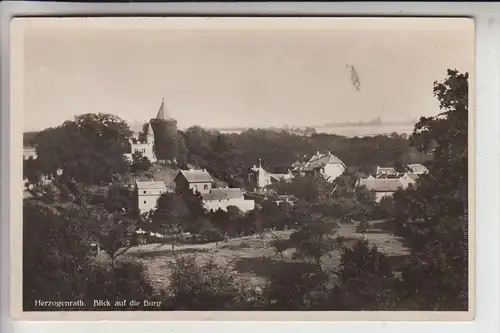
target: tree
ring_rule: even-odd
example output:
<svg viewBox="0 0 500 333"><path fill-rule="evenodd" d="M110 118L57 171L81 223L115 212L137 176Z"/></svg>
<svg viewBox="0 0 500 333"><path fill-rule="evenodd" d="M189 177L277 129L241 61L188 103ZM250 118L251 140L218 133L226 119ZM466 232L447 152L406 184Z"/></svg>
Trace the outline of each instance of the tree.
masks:
<svg viewBox="0 0 500 333"><path fill-rule="evenodd" d="M448 77L442 82L434 82L434 95L438 98L442 111L437 117L422 117L415 127L414 132L411 137L411 141L420 151L430 153L434 159L428 162L429 173L419 178L415 194L428 202L439 201L439 206L432 206L432 210L419 217L428 220L434 220L438 217L463 215L467 200L468 158L468 73L462 74L455 70L448 70Z"/></svg>
<svg viewBox="0 0 500 333"><path fill-rule="evenodd" d="M210 220L213 225L217 228L226 232L230 229L232 222L230 219L228 212L225 211L221 209L219 209L214 212L211 212L209 215Z"/></svg>
<svg viewBox="0 0 500 333"><path fill-rule="evenodd" d="M180 229L181 225L191 222L191 214L183 196L177 193L163 193L158 199L156 207L152 214L152 223L155 229L156 227L161 232L171 232Z"/></svg>
<svg viewBox="0 0 500 333"><path fill-rule="evenodd" d="M366 240L358 240L352 248L345 246L342 251L340 269L337 273L338 277L338 281L331 293L332 305L333 309L347 311L374 310L390 310L394 309L398 301L395 290L397 285L397 280L393 274L393 270L387 258L373 246L370 248Z"/></svg>
<svg viewBox="0 0 500 333"><path fill-rule="evenodd" d="M298 230L290 235L290 242L296 249L295 255L299 257L313 258L316 264L321 264L321 258L325 255L333 250L335 245L334 236L337 231L337 224L330 221L325 220L320 217L313 217L308 221L300 225Z"/></svg>
<svg viewBox="0 0 500 333"><path fill-rule="evenodd" d="M429 152L433 158L428 164L429 172L418 179L415 187L404 191L398 191L394 197L394 210L402 228L412 247L410 262L403 272L402 295L410 300L415 295L414 302L408 307L421 309L464 310L468 309L468 279L463 278L468 276L468 194L467 190L468 164L468 73L462 74L455 70L448 70L448 76L441 82L434 82L434 94L438 99L443 112L435 117L421 118L411 137L412 143L421 151Z"/></svg>
<svg viewBox="0 0 500 333"><path fill-rule="evenodd" d="M147 171L152 165L151 161L139 151L137 151L132 154L132 161L130 167L130 169L132 173L136 174L140 172Z"/></svg>
<svg viewBox="0 0 500 333"><path fill-rule="evenodd" d="M138 217L139 213L136 206L137 200L135 190L133 193L130 189L123 185L118 183L119 184L114 184L108 187L107 194L104 203L104 207L107 211L112 212L119 212L126 213L130 217Z"/></svg>
<svg viewBox="0 0 500 333"><path fill-rule="evenodd" d="M187 129L183 134L184 139L188 153L188 162L201 167L206 168L208 167L208 160L212 150L212 142L215 135L213 131L206 130L199 126L194 126Z"/></svg>
<svg viewBox="0 0 500 333"><path fill-rule="evenodd" d="M153 297L153 291L146 277L144 267L136 263L127 263L119 261L99 261L91 244L99 238L98 242L113 255L114 244L111 240L111 233L99 235L97 226L109 215L103 210L91 214L76 203L47 201L37 198L23 201L23 310L35 310L35 300L48 299L55 301L82 300L87 304L87 309L92 310L94 299L116 300L121 299L148 299ZM82 310L82 308L61 307L49 307L45 310Z"/></svg>
<svg viewBox="0 0 500 333"><path fill-rule="evenodd" d="M214 242L216 243L216 247L218 247L218 243L224 239L224 237L221 230L217 228L208 220L202 220L201 225L201 227L199 232L200 234L204 239L205 240L209 242Z"/></svg>
<svg viewBox="0 0 500 333"><path fill-rule="evenodd" d="M253 304L249 303L246 296L251 288L236 280L235 276L228 271L228 268L218 266L212 258L202 264L196 263L196 257L192 256L186 256L182 257L177 257L175 261L169 264L171 272L168 290L171 296L169 300L174 310L216 310L220 311L253 308Z"/></svg>
<svg viewBox="0 0 500 333"><path fill-rule="evenodd" d="M213 143L212 147L213 147L210 158L210 164L213 172L217 178L228 181L240 176L235 170L239 168L238 162L239 158L238 153L235 148L235 143L231 137L222 135L217 135Z"/></svg>
<svg viewBox="0 0 500 333"><path fill-rule="evenodd" d="M37 162L42 173L55 175L56 170L61 169L69 176L73 177L78 182L92 184L98 184L111 182L114 174L126 172L128 167L123 155L129 148L128 139L131 134L127 124L116 116L108 114L86 114L75 117L74 121L67 121L58 127L46 129L38 134L36 138Z"/></svg>
<svg viewBox="0 0 500 333"><path fill-rule="evenodd" d="M68 223L69 217L61 214L54 208L39 201L30 200L23 202L23 306L25 310L34 309L35 301L41 299L61 300L80 299L84 297L84 282L79 278L83 271L84 265L90 254L90 238L83 224L78 222Z"/></svg>
<svg viewBox="0 0 500 333"><path fill-rule="evenodd" d="M286 222L284 213L276 203L272 200L268 199L262 202L261 213L262 218L266 220L267 227L275 229L283 229Z"/></svg>
<svg viewBox="0 0 500 333"><path fill-rule="evenodd" d="M131 240L137 227L137 221L118 213L108 214L105 218L104 222L99 226L98 233L98 241L101 246L101 249L107 252L113 261L120 255L125 253L129 248L135 245Z"/></svg>
<svg viewBox="0 0 500 333"><path fill-rule="evenodd" d="M297 262L289 265L285 265L280 269L275 270L271 272L268 283L264 291L264 295L269 301L271 310L314 310L318 308L323 301L322 296L326 294L326 284L328 280L328 275L320 266L316 264Z"/></svg>
<svg viewBox="0 0 500 333"><path fill-rule="evenodd" d="M438 228L429 230L424 236L429 239L420 250L411 255L408 264L403 267L402 278L401 298L405 299L405 306L410 310L465 311L468 307L468 286L467 239L464 235L463 231L466 222L462 219L456 218L442 219Z"/></svg>
<svg viewBox="0 0 500 333"><path fill-rule="evenodd" d="M189 155L189 151L186 144L184 136L182 132L179 132L176 138L176 150L177 154L176 159L178 164L183 168L187 167Z"/></svg>
<svg viewBox="0 0 500 333"><path fill-rule="evenodd" d="M388 196L384 196L381 200L378 205L379 217L384 218L393 218L395 213L394 210L394 201L393 197Z"/></svg>

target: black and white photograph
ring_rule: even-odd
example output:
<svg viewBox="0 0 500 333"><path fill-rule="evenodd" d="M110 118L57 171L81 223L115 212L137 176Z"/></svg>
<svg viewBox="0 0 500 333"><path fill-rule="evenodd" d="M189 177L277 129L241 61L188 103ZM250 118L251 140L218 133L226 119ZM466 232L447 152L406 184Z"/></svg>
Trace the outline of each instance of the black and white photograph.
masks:
<svg viewBox="0 0 500 333"><path fill-rule="evenodd" d="M16 153L22 164L22 178L11 180L19 195L19 221L10 221L19 231L17 260L13 260L13 287L21 312L243 311L388 312L473 313L473 270L470 212L474 188L470 183L474 85L474 20L465 18L404 18L152 17L148 18L62 18L14 19L12 29L18 33L10 55L18 65L11 75L16 79L19 137Z"/></svg>

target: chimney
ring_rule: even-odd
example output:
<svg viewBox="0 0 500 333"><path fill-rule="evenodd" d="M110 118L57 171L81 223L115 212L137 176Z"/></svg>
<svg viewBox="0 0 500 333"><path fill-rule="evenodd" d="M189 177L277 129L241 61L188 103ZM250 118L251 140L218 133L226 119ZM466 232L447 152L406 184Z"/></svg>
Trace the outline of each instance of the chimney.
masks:
<svg viewBox="0 0 500 333"><path fill-rule="evenodd" d="M320 152L318 151L317 150L316 156L320 156Z"/></svg>

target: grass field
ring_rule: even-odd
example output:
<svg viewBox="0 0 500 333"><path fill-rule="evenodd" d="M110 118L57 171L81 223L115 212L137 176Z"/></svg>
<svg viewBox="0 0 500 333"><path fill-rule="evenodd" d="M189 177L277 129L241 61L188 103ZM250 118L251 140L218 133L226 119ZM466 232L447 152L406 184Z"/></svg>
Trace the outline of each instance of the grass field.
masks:
<svg viewBox="0 0 500 333"><path fill-rule="evenodd" d="M146 265L150 279L156 289L162 289L167 285L169 273L165 263L174 260L174 254L196 254L197 260L203 261L213 257L218 264L226 266L241 278L250 280L252 284L257 285L265 283L270 273L275 269L285 265L295 265L300 262L292 260L293 249L285 250L283 260L269 244L274 237L287 238L292 231L267 233L263 238L256 235L231 239L225 242L217 243L177 245L173 252L170 244L148 244L134 247L127 251L127 256L136 257ZM409 253L402 241L391 233L391 227L388 222L380 221L372 221L364 236L371 244L377 246L379 250L388 256L395 262L403 260ZM355 232L356 224L345 224L339 230L337 235L346 237L350 242L364 235ZM330 255L322 258L322 265L326 268L337 268L340 262L340 254L337 250Z"/></svg>

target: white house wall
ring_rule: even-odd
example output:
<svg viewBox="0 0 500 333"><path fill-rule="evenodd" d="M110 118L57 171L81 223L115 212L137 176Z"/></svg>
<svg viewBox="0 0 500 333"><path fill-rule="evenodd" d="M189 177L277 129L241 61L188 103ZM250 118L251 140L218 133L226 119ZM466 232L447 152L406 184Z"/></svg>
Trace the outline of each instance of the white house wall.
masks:
<svg viewBox="0 0 500 333"><path fill-rule="evenodd" d="M193 193L199 192L200 194L204 194L209 193L212 189L212 183L210 182L205 182L203 183L190 183L189 185L189 189L193 191Z"/></svg>
<svg viewBox="0 0 500 333"><path fill-rule="evenodd" d="M323 174L326 179L331 182L333 181L344 173L346 169L345 168L342 164L328 164L324 167L323 172Z"/></svg>
<svg viewBox="0 0 500 333"><path fill-rule="evenodd" d="M255 200L235 199L228 199L224 200L203 200L204 208L210 211L216 211L220 209L226 211L229 206L235 206L239 208L243 212L247 212L255 209Z"/></svg>
<svg viewBox="0 0 500 333"><path fill-rule="evenodd" d="M146 157L153 163L157 161L156 157L154 153L153 144L145 143L141 144L131 144L131 149L132 153L128 154L125 154L126 158L131 162L133 153L138 152L142 153L143 156Z"/></svg>
<svg viewBox="0 0 500 333"><path fill-rule="evenodd" d="M384 197L389 197L393 196L394 192L376 192L375 194L375 198L376 202L380 202Z"/></svg>
<svg viewBox="0 0 500 333"><path fill-rule="evenodd" d="M162 194L166 192L164 189L139 189L138 192L138 207L141 214L149 211L156 208L157 202L159 198Z"/></svg>

